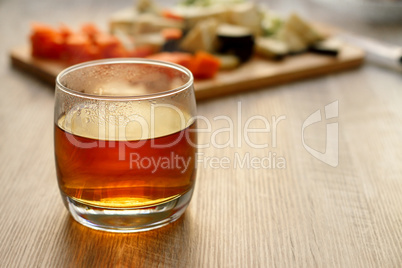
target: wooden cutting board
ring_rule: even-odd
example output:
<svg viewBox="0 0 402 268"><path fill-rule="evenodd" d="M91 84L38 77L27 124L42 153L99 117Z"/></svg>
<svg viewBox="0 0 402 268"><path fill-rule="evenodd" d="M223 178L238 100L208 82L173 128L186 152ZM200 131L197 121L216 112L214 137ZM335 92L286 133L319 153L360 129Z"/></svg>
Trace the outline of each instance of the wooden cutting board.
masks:
<svg viewBox="0 0 402 268"><path fill-rule="evenodd" d="M287 57L281 61L272 61L261 58L255 57L235 70L219 72L214 79L202 80L195 80L195 86L196 98L199 100L240 92L273 85L287 83L293 81L349 69L359 66L363 62L364 56L364 52L358 48L347 45L342 45L339 55L336 57L307 53ZM12 64L17 68L33 74L39 78L54 85L55 79L58 73L68 66L59 61L40 59L32 57L29 46L22 46L12 50L10 54Z"/></svg>

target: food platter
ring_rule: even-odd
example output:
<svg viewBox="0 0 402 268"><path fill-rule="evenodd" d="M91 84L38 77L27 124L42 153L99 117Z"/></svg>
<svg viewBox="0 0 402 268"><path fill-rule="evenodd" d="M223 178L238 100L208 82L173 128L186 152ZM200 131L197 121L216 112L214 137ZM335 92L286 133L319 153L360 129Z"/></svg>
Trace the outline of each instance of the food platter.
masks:
<svg viewBox="0 0 402 268"><path fill-rule="evenodd" d="M364 56L364 52L360 49L343 43L339 55L336 57L306 53L287 57L280 61L270 61L256 56L236 69L228 71L220 71L214 78L205 80L195 80L195 86L196 96L198 100L211 98L270 86L280 84L288 83L293 81L332 73L358 67L363 62ZM32 57L29 46L25 45L11 50L10 54L12 65L16 68L32 74L53 86L57 74L66 67L65 63L55 60L40 59Z"/></svg>
<svg viewBox="0 0 402 268"><path fill-rule="evenodd" d="M291 14L288 19L279 18L269 10L261 11L260 7L248 1L234 6L222 5L204 7L192 6L161 10L148 0L138 2L136 9L131 8L111 15L109 33L99 31L95 25L87 25L82 27L80 32L75 32L63 25L57 31L45 25L34 27L30 39L32 43L11 49L10 55L13 66L30 73L53 85L58 73L72 64L72 58L82 61L94 59L120 57L147 57L153 59L170 61L185 66L193 72L195 78L195 93L198 100L231 94L331 73L357 67L364 61L364 51L345 43L337 42L336 49L324 44L340 31L330 26L303 20L296 14ZM228 56L237 64L224 64ZM143 51L153 51L144 56ZM176 60L179 55L186 60ZM149 36L157 37L158 42Z"/></svg>

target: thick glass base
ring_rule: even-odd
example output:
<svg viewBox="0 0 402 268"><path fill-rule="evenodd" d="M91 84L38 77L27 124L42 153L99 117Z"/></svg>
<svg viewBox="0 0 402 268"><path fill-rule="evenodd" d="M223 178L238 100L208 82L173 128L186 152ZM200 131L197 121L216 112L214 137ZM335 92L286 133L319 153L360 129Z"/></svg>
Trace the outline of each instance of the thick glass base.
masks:
<svg viewBox="0 0 402 268"><path fill-rule="evenodd" d="M162 227L170 223L175 221L183 214L189 203L193 192L193 188L190 191L170 201L154 206L129 209L116 209L92 206L78 202L70 197L63 195L63 200L74 219L81 224L90 228L103 231L125 233L138 232L150 230Z"/></svg>

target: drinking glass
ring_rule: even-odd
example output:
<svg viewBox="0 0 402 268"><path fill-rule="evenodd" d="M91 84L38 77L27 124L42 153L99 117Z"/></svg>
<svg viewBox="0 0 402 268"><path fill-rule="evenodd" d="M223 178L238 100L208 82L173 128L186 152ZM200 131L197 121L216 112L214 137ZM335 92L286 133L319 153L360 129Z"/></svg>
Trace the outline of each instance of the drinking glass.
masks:
<svg viewBox="0 0 402 268"><path fill-rule="evenodd" d="M178 219L184 212L190 201L194 188L196 176L196 105L193 87L193 77L190 71L179 65L158 61L142 59L109 59L89 62L73 66L61 72L56 79L54 131L55 160L59 188L65 205L75 220L84 225L94 229L115 232L134 232L148 230L164 226Z"/></svg>

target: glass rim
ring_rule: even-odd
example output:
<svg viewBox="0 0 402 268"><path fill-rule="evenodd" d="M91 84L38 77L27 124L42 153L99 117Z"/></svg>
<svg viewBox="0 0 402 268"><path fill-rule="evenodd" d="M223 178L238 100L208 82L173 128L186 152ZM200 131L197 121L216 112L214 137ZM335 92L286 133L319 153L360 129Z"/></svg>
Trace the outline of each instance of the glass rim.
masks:
<svg viewBox="0 0 402 268"><path fill-rule="evenodd" d="M178 64L173 63L164 61L141 58L110 58L98 60L88 61L74 65L64 69L57 75L56 80L56 88L61 90L68 94L83 98L98 100L113 100L115 101L122 100L126 101L131 100L143 100L159 98L170 96L179 93L188 89L192 86L194 82L194 78L192 72L185 67ZM180 86L172 89L156 93L139 95L126 95L112 96L105 95L105 96L86 93L76 91L63 85L60 80L64 76L74 71L85 68L93 66L105 65L110 64L140 64L158 66L163 66L168 68L175 69L187 75L189 78L187 82Z"/></svg>

